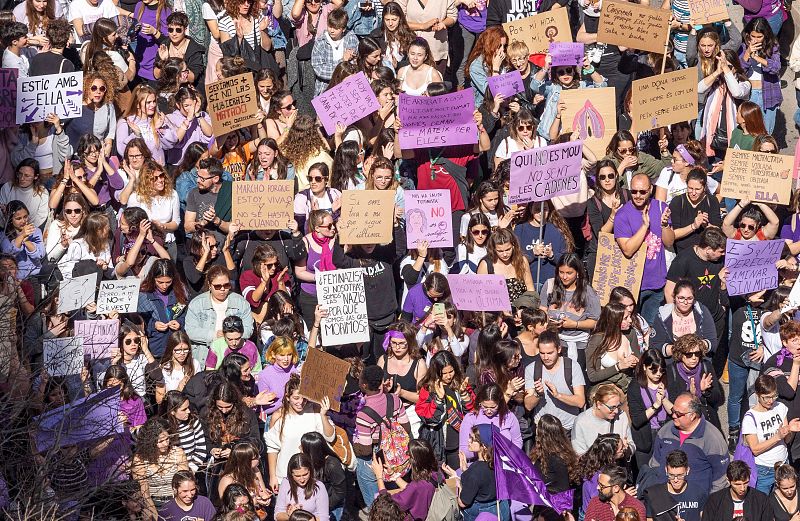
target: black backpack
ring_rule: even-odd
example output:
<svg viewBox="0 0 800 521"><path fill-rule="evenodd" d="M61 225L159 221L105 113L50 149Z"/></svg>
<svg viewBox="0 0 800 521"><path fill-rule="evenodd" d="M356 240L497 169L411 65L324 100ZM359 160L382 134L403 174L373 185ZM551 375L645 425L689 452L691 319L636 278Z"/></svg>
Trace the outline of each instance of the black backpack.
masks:
<svg viewBox="0 0 800 521"><path fill-rule="evenodd" d="M561 359L563 363L564 376L565 382L570 392L574 394L572 368L573 370L573 362L568 356L561 355ZM534 370L533 377L534 381L542 379L543 365L539 356L537 355L532 362ZM580 408L563 404L554 400L554 404L560 409L571 414L577 415L581 410Z"/></svg>

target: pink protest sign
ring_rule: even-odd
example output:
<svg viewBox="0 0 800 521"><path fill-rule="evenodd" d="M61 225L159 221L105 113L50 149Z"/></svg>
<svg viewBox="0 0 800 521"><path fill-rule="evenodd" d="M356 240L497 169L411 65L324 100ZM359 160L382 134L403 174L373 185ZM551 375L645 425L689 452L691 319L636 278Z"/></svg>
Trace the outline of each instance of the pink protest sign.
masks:
<svg viewBox="0 0 800 521"><path fill-rule="evenodd" d="M111 350L118 347L119 341L118 337L119 333L119 319L109 319L107 320L85 320L75 321L75 336L83 338L83 345L85 354L89 355L92 359L103 358L111 358Z"/></svg>
<svg viewBox="0 0 800 521"><path fill-rule="evenodd" d="M515 70L511 72L495 76L489 76L487 79L489 88L493 96L502 95L507 98L512 96L525 90L524 84L521 75L519 71Z"/></svg>
<svg viewBox="0 0 800 521"><path fill-rule="evenodd" d="M581 164L583 144L582 140L560 144L513 153L511 159L510 181L508 203L515 204L548 200L555 196L571 194L579 191L580 187Z"/></svg>
<svg viewBox="0 0 800 521"><path fill-rule="evenodd" d="M405 213L407 244L409 248L414 248L421 241L428 241L430 247L453 247L452 221L450 195L449 190L406 190L405 195Z"/></svg>
<svg viewBox="0 0 800 521"><path fill-rule="evenodd" d="M350 76L341 83L316 97L311 101L328 135L334 135L337 123L347 126L356 121L377 111L381 107L363 71Z"/></svg>
<svg viewBox="0 0 800 521"><path fill-rule="evenodd" d="M451 274L447 276L451 292L453 303L459 311L511 311L511 305L504 275L491 274L481 275L472 274L462 275Z"/></svg>
<svg viewBox="0 0 800 521"><path fill-rule="evenodd" d="M399 101L399 115L402 125L399 139L401 148L410 149L468 144L476 144L478 140L478 131L473 116L475 108L473 88L469 88L450 94L432 97L400 94Z"/></svg>
<svg viewBox="0 0 800 521"><path fill-rule="evenodd" d="M8 68L10 69L0 69L0 128L8 128L17 126L16 121L16 108L17 90L16 86L18 75L18 69Z"/></svg>
<svg viewBox="0 0 800 521"><path fill-rule="evenodd" d="M549 45L549 53L552 59L551 66L579 66L583 64L584 56L584 44L572 42L551 42Z"/></svg>

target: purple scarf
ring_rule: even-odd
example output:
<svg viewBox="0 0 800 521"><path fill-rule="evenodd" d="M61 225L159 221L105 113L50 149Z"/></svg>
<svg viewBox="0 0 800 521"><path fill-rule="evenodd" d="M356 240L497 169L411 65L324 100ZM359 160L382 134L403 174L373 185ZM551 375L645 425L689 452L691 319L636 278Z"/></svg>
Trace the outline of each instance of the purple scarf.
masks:
<svg viewBox="0 0 800 521"><path fill-rule="evenodd" d="M702 367L702 359L695 368L694 370L689 371L682 362L676 363L679 375L686 383L688 388L690 384L690 378L694 378L695 386L695 391L688 389L699 397L701 393L700 383Z"/></svg>
<svg viewBox="0 0 800 521"><path fill-rule="evenodd" d="M667 414L663 406L649 419L651 429L657 430L667 421ZM646 409L652 407L655 399L650 394L649 387L645 386L640 388L641 395Z"/></svg>
<svg viewBox="0 0 800 521"><path fill-rule="evenodd" d="M794 359L792 354L787 348L782 348L778 353L776 359L776 365L779 369L783 363L785 359Z"/></svg>

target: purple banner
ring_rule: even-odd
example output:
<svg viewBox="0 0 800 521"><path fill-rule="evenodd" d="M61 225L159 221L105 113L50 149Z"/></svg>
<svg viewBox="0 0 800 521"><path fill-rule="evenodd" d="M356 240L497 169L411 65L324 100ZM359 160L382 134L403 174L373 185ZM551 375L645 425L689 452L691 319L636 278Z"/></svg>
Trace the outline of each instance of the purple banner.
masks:
<svg viewBox="0 0 800 521"><path fill-rule="evenodd" d="M451 274L447 276L451 292L453 303L459 311L511 311L511 305L504 275L488 274L478 275L474 274L464 275Z"/></svg>
<svg viewBox="0 0 800 521"><path fill-rule="evenodd" d="M549 53L552 59L551 67L560 66L582 66L584 59L584 44L572 42L551 42L549 45Z"/></svg>
<svg viewBox="0 0 800 521"><path fill-rule="evenodd" d="M728 294L732 296L757 292L776 288L778 284L778 271L775 264L780 258L785 242L781 240L759 241L750 241L727 239L725 261L725 267L728 271L726 282Z"/></svg>
<svg viewBox="0 0 800 521"><path fill-rule="evenodd" d="M407 244L409 248L415 248L419 241L428 241L430 247L453 247L452 217L450 199L450 192L446 190L405 190L405 213Z"/></svg>
<svg viewBox="0 0 800 521"><path fill-rule="evenodd" d="M362 71L346 78L343 82L315 97L311 102L328 135L334 135L337 123L347 126L375 112L380 109L380 105L372 89L368 80Z"/></svg>
<svg viewBox="0 0 800 521"><path fill-rule="evenodd" d="M33 437L37 452L41 453L48 450L65 446L81 444L116 434L120 434L125 432L124 424L119 421L120 399L120 387L113 387L73 402L33 418L32 420L34 431Z"/></svg>
<svg viewBox="0 0 800 521"><path fill-rule="evenodd" d="M510 181L508 203L515 204L548 200L555 196L571 194L579 191L580 185L581 166L583 141L575 141L541 148L537 148L513 153L511 159Z"/></svg>
<svg viewBox="0 0 800 521"><path fill-rule="evenodd" d="M402 149L413 149L478 143L478 132L473 115L475 108L473 88L468 88L457 92L434 97L420 96L411 96L401 93L399 99L399 116L402 124L399 141Z"/></svg>
<svg viewBox="0 0 800 521"><path fill-rule="evenodd" d="M524 92L525 88L520 72L516 70L511 72L495 76L489 76L487 79L489 88L493 96L503 95L505 98L509 98L520 92Z"/></svg>

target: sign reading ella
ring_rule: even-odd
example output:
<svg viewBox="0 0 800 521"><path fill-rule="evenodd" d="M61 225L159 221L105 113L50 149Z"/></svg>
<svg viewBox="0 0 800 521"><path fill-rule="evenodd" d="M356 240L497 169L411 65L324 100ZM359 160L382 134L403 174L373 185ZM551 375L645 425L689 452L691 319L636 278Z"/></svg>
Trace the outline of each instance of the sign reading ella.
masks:
<svg viewBox="0 0 800 521"><path fill-rule="evenodd" d="M83 72L57 74L17 79L17 99L16 120L17 124L44 121L49 114L55 113L62 120L82 116Z"/></svg>

